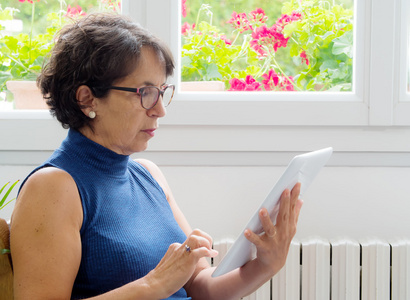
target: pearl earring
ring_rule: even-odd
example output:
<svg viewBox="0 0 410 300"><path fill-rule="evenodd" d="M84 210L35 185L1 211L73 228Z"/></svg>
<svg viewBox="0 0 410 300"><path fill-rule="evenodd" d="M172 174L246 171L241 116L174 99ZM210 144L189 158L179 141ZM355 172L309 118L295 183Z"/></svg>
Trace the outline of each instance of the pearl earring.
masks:
<svg viewBox="0 0 410 300"><path fill-rule="evenodd" d="M96 117L96 113L94 111L90 111L88 115L90 117L88 118L94 119Z"/></svg>

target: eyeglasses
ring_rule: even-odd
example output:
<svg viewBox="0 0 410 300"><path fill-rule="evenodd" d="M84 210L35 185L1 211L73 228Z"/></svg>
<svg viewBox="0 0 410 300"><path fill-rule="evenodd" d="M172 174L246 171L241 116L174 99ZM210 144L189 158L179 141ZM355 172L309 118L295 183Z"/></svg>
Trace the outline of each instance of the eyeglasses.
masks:
<svg viewBox="0 0 410 300"><path fill-rule="evenodd" d="M166 107L171 103L175 90L175 86L171 84L167 84L163 86L163 89L153 86L148 86L140 88L131 88L125 87L109 86L108 89L112 89L131 92L139 94L141 98L141 104L143 108L148 110L154 107L157 103L161 94L163 106Z"/></svg>

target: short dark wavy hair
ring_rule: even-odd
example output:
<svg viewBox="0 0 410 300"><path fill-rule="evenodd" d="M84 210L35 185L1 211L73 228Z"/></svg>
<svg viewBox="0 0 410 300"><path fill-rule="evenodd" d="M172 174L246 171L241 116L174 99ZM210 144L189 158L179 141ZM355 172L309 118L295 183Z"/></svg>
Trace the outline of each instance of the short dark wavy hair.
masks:
<svg viewBox="0 0 410 300"><path fill-rule="evenodd" d="M109 90L98 87L110 86L115 81L132 73L138 65L142 47L151 47L164 62L166 77L171 76L175 67L172 55L165 43L145 29L124 16L118 14L102 13L96 13L87 16L76 21L72 24L63 27L56 38L55 45L37 80L37 84L48 104L52 115L66 128L78 129L90 125L90 119L84 115L76 98L76 92L79 86L86 85L90 87L95 97L104 98Z"/></svg>

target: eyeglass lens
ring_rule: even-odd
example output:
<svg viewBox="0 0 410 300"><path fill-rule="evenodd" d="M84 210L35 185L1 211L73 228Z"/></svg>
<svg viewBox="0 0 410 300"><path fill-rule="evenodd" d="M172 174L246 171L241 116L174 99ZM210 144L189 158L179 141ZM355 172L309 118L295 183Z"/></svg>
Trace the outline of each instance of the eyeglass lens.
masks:
<svg viewBox="0 0 410 300"><path fill-rule="evenodd" d="M142 103L144 108L149 109L153 107L156 103L158 99L160 91L155 87L144 87L142 93L141 92L142 99ZM168 106L171 101L173 94L173 90L172 86L170 86L165 89L161 98L163 103L164 107Z"/></svg>

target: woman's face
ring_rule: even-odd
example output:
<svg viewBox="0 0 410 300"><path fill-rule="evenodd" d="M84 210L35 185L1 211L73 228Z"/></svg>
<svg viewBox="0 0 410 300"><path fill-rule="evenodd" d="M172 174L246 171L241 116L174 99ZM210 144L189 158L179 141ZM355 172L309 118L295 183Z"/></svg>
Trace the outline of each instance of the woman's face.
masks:
<svg viewBox="0 0 410 300"><path fill-rule="evenodd" d="M153 137L158 126L158 119L166 114L165 108L162 103L161 98L154 107L148 110L144 109L141 104L141 98L139 94L131 92L118 90L110 90L105 99L95 99L93 110L95 111L97 116L93 121L94 133L88 131L86 135L94 141L119 154L128 155L137 152L144 151L147 147L148 141ZM166 79L164 63L160 61L157 55L152 49L146 47L142 48L140 62L136 69L128 76L112 84L116 86L120 87L139 88L147 86L155 86L159 88L164 84Z"/></svg>

